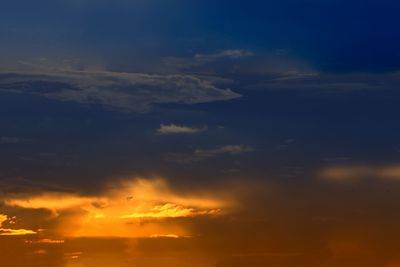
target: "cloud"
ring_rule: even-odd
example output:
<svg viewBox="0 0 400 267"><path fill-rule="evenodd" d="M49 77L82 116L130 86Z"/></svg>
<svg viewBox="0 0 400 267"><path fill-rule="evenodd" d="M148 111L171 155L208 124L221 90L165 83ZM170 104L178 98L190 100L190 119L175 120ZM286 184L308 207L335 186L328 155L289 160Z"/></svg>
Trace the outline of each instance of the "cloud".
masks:
<svg viewBox="0 0 400 267"><path fill-rule="evenodd" d="M31 181L22 177L14 177L12 178L4 178L0 179L0 197L2 196L14 194L23 194L27 193L34 194L42 192L50 191L59 192L70 192L74 191L73 189L53 184L49 183Z"/></svg>
<svg viewBox="0 0 400 267"><path fill-rule="evenodd" d="M0 144L15 144L28 142L31 140L27 139L15 137L12 137L2 136L0 138Z"/></svg>
<svg viewBox="0 0 400 267"><path fill-rule="evenodd" d="M133 73L100 72L74 71L53 72L50 71L43 73L32 72L28 73L0 73L0 91L29 94L41 96L62 101L67 101L85 104L99 104L107 108L121 111L132 112L146 112L150 110L153 105L170 103L191 104L205 103L216 101L225 101L241 97L240 95L228 89L222 89L217 87L210 81L202 79L189 75L180 74L170 75L156 75Z"/></svg>
<svg viewBox="0 0 400 267"><path fill-rule="evenodd" d="M164 59L162 69L166 72L170 72L171 70L195 73L201 77L201 73L207 73L208 75L207 79L211 79L217 82L222 83L231 83L232 80L226 78L217 77L213 77L208 74L213 73L220 73L221 67L224 66L228 68L228 69L232 69L232 61L240 62L247 58L251 57L255 55L252 51L243 49L230 49L228 50L224 50L220 52L208 54L196 54L192 57L185 58L173 57L169 57Z"/></svg>
<svg viewBox="0 0 400 267"><path fill-rule="evenodd" d="M253 56L255 54L251 51L242 49L232 49L228 50L225 50L218 53L210 54L196 54L194 57L195 60L201 62L209 62L226 59L239 59L241 58Z"/></svg>
<svg viewBox="0 0 400 267"><path fill-rule="evenodd" d="M53 231L60 237L146 237L165 232L181 236L187 236L191 234L189 229L180 224L170 224L170 220L190 219L194 220L199 217L211 217L225 215L227 209L235 204L229 197L216 196L211 193L191 193L193 194L175 192L163 178L149 179L137 178L111 184L102 192L95 195L85 196L73 193L52 191L37 192L31 195L21 194L11 194L2 198L5 207L11 210L17 208L22 215L24 210L28 215L33 211L48 210L51 215L49 219L48 215L43 222L51 220L58 222L56 228L53 224L53 229L44 229L49 232Z"/></svg>
<svg viewBox="0 0 400 267"><path fill-rule="evenodd" d="M65 240L59 239L55 239L43 238L45 239L31 240L25 240L25 243L32 244L64 244L65 242Z"/></svg>
<svg viewBox="0 0 400 267"><path fill-rule="evenodd" d="M188 217L192 217L202 215L210 215L217 214L221 211L219 209L215 209L207 210L200 211L193 208L190 208L170 203L167 203L162 205L158 205L152 208L148 211L142 212L134 212L126 215L122 215L120 218L124 219L135 218L173 218Z"/></svg>
<svg viewBox="0 0 400 267"><path fill-rule="evenodd" d="M371 90L383 90L381 89L397 90L400 84L400 72L384 73L343 73L345 74L326 73L315 71L311 69L306 69L302 71L301 70L274 72L270 72L255 74L254 80L255 82L246 86L246 88L251 89L279 90L313 92L349 92Z"/></svg>
<svg viewBox="0 0 400 267"><path fill-rule="evenodd" d="M245 153L255 151L252 147L245 145L229 145L223 146L218 148L205 150L201 149L197 149L191 153L187 154L183 153L170 153L166 156L166 160L181 163L190 163L202 161L222 155L237 155Z"/></svg>
<svg viewBox="0 0 400 267"><path fill-rule="evenodd" d="M186 126L181 126L173 124L165 125L166 124L161 124L159 130L158 128L157 132L164 135L181 134L192 134L200 132L205 130L205 128L194 128Z"/></svg>
<svg viewBox="0 0 400 267"><path fill-rule="evenodd" d="M333 181L341 182L354 181L362 179L370 178L377 179L400 180L400 165L389 165L379 166L357 165L348 165L344 166L334 166L328 167L324 169L320 172L320 177L326 180Z"/></svg>
<svg viewBox="0 0 400 267"><path fill-rule="evenodd" d="M176 239L179 238L183 238L181 237L174 234L153 234L155 235L151 235L150 238L172 238ZM185 236L184 238L190 238L190 236Z"/></svg>
<svg viewBox="0 0 400 267"><path fill-rule="evenodd" d="M16 229L4 228L3 224L7 222L9 222L9 224L14 224L15 222L15 218L10 218L6 215L2 214L0 214L0 236L11 236L26 235L30 235L38 233L32 230L22 229Z"/></svg>

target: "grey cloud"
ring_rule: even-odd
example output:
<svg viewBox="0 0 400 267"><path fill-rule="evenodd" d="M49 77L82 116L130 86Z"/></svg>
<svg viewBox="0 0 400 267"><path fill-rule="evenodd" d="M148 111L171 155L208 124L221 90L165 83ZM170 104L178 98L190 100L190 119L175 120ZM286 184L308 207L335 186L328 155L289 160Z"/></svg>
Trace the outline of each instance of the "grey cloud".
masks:
<svg viewBox="0 0 400 267"><path fill-rule="evenodd" d="M0 144L15 144L29 142L30 140L28 139L16 137L2 136L0 138Z"/></svg>
<svg viewBox="0 0 400 267"><path fill-rule="evenodd" d="M208 62L213 61L224 59L237 59L252 56L255 54L251 51L242 49L232 49L230 50L225 50L218 53L210 54L196 54L194 58L198 61L204 62Z"/></svg>
<svg viewBox="0 0 400 267"><path fill-rule="evenodd" d="M172 75L155 75L135 73L98 72L78 71L62 71L64 72L30 73L0 73L0 90L5 91L19 93L26 93L63 101L69 101L86 104L100 104L105 107L117 110L131 112L146 112L150 110L153 104L173 103L192 104L231 100L241 96L229 89L223 89L216 86L210 81L202 79L189 75L180 74Z"/></svg>
<svg viewBox="0 0 400 267"><path fill-rule="evenodd" d="M237 155L254 151L254 150L251 146L243 145L228 145L220 147L213 149L197 149L190 153L170 153L166 156L166 160L175 162L180 163L192 163L201 161L216 157L222 155Z"/></svg>
<svg viewBox="0 0 400 267"><path fill-rule="evenodd" d="M210 68L213 64L217 64L229 60L238 60L254 56L254 53L251 51L243 49L231 49L229 50L225 50L217 53L205 54L195 54L193 57L185 58L170 57L164 59L163 64L166 72L173 70L180 71L182 70L187 71L187 70L204 72L205 70L201 68L206 66L208 71L205 72L210 72ZM231 82L229 79L224 82ZM231 64L228 65L231 67ZM216 79L217 77L213 78Z"/></svg>
<svg viewBox="0 0 400 267"><path fill-rule="evenodd" d="M20 177L11 177L7 178L0 178L0 203L2 197L6 196L15 195L31 195L43 192L51 191L58 192L74 192L75 190L71 188L64 187L56 184L48 183L44 182L32 181L26 178Z"/></svg>
<svg viewBox="0 0 400 267"><path fill-rule="evenodd" d="M174 124L165 125L167 124L161 124L159 129L156 131L160 134L166 135L179 134L194 134L205 130L207 128L195 128L187 126L183 126Z"/></svg>
<svg viewBox="0 0 400 267"><path fill-rule="evenodd" d="M363 90L397 89L400 85L400 75L398 72L388 73L377 73L379 74L365 73L335 74L327 73L321 73L313 71L288 71L290 72L272 73L253 76L253 81L262 80L262 82L255 82L245 87L248 89L282 90L299 91L341 92Z"/></svg>

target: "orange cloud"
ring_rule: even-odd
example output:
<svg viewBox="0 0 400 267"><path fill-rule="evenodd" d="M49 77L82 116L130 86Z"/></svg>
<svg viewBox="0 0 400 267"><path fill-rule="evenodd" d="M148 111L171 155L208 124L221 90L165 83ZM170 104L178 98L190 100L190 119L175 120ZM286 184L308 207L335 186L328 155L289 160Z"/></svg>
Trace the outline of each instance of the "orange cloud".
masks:
<svg viewBox="0 0 400 267"><path fill-rule="evenodd" d="M334 167L329 167L321 171L320 175L322 178L326 180L342 182L354 180L358 179L362 177L369 176L372 174L371 170L369 167L361 166L332 166Z"/></svg>
<svg viewBox="0 0 400 267"><path fill-rule="evenodd" d="M175 236L187 236L191 234L183 225L167 223L167 221L182 218L194 218L200 216L218 216L224 214L226 208L232 205L232 200L207 194L184 194L173 191L165 180L160 178L151 180L139 178L134 180L125 181L113 186L98 196L86 197L68 193L49 192L27 197L16 197L5 199L6 205L28 209L46 209L52 211L54 218L59 220L58 232L63 236L77 237L81 236L92 237L147 237L156 235L161 232L167 232Z"/></svg>
<svg viewBox="0 0 400 267"><path fill-rule="evenodd" d="M61 244L65 243L65 240L49 239L41 239L37 240L25 240L25 243L32 244Z"/></svg>
<svg viewBox="0 0 400 267"><path fill-rule="evenodd" d="M194 208L190 208L178 205L171 203L167 203L162 205L158 205L152 208L151 210L143 212L136 212L126 215L119 217L123 219L132 218L171 218L188 217L192 217L202 215L214 215L219 213L221 211L218 209L202 210L198 210Z"/></svg>
<svg viewBox="0 0 400 267"><path fill-rule="evenodd" d="M9 219L8 215L0 214L0 236L7 236L26 235L30 235L38 233L32 230L22 229L15 229L3 228L3 223L7 222Z"/></svg>
<svg viewBox="0 0 400 267"><path fill-rule="evenodd" d="M173 234L154 234L149 237L151 238L175 238L173 239L182 238L190 238L190 236L180 236Z"/></svg>
<svg viewBox="0 0 400 267"><path fill-rule="evenodd" d="M359 165L352 166L335 166L329 167L321 171L320 176L324 179L334 181L344 182L348 181L352 181L365 178L372 178L394 180L400 180L400 166L398 165L375 166Z"/></svg>

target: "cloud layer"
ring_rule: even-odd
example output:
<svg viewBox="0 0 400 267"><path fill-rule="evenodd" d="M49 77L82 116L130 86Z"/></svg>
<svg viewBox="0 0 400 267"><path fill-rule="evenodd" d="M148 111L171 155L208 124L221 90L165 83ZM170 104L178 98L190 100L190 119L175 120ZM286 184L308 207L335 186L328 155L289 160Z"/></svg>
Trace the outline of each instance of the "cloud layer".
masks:
<svg viewBox="0 0 400 267"><path fill-rule="evenodd" d="M153 105L171 103L192 104L231 100L241 96L228 89L222 89L215 86L209 81L200 79L196 77L182 74L172 75L156 75L133 73L97 72L75 71L65 71L63 72L31 73L0 73L0 90L8 92L22 93L36 95L63 101L68 101L86 104L99 104L107 108L130 112L145 112L150 110Z"/></svg>

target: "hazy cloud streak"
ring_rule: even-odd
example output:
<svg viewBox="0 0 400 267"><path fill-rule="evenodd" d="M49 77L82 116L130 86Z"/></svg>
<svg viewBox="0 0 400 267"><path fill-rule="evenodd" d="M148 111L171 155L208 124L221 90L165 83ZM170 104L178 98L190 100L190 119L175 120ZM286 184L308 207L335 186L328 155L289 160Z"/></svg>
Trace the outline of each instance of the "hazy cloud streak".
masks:
<svg viewBox="0 0 400 267"><path fill-rule="evenodd" d="M161 124L159 129L156 131L160 134L164 135L183 134L194 134L205 130L207 128L195 128L187 126L182 126L174 124L168 124L170 125L165 124Z"/></svg>
<svg viewBox="0 0 400 267"><path fill-rule="evenodd" d="M241 96L229 89L222 89L215 86L209 81L198 78L193 76L181 74L171 75L155 75L136 73L97 72L75 71L63 71L65 72L29 73L0 73L0 90L8 92L22 93L36 95L63 101L68 101L86 104L99 104L106 107L117 110L131 112L148 112L154 104L178 103L185 104L192 104L231 100Z"/></svg>
<svg viewBox="0 0 400 267"><path fill-rule="evenodd" d="M181 163L192 163L201 161L216 157L222 155L237 155L245 153L255 151L251 146L243 145L227 145L218 148L212 149L197 149L191 153L170 153L166 156L166 160Z"/></svg>

